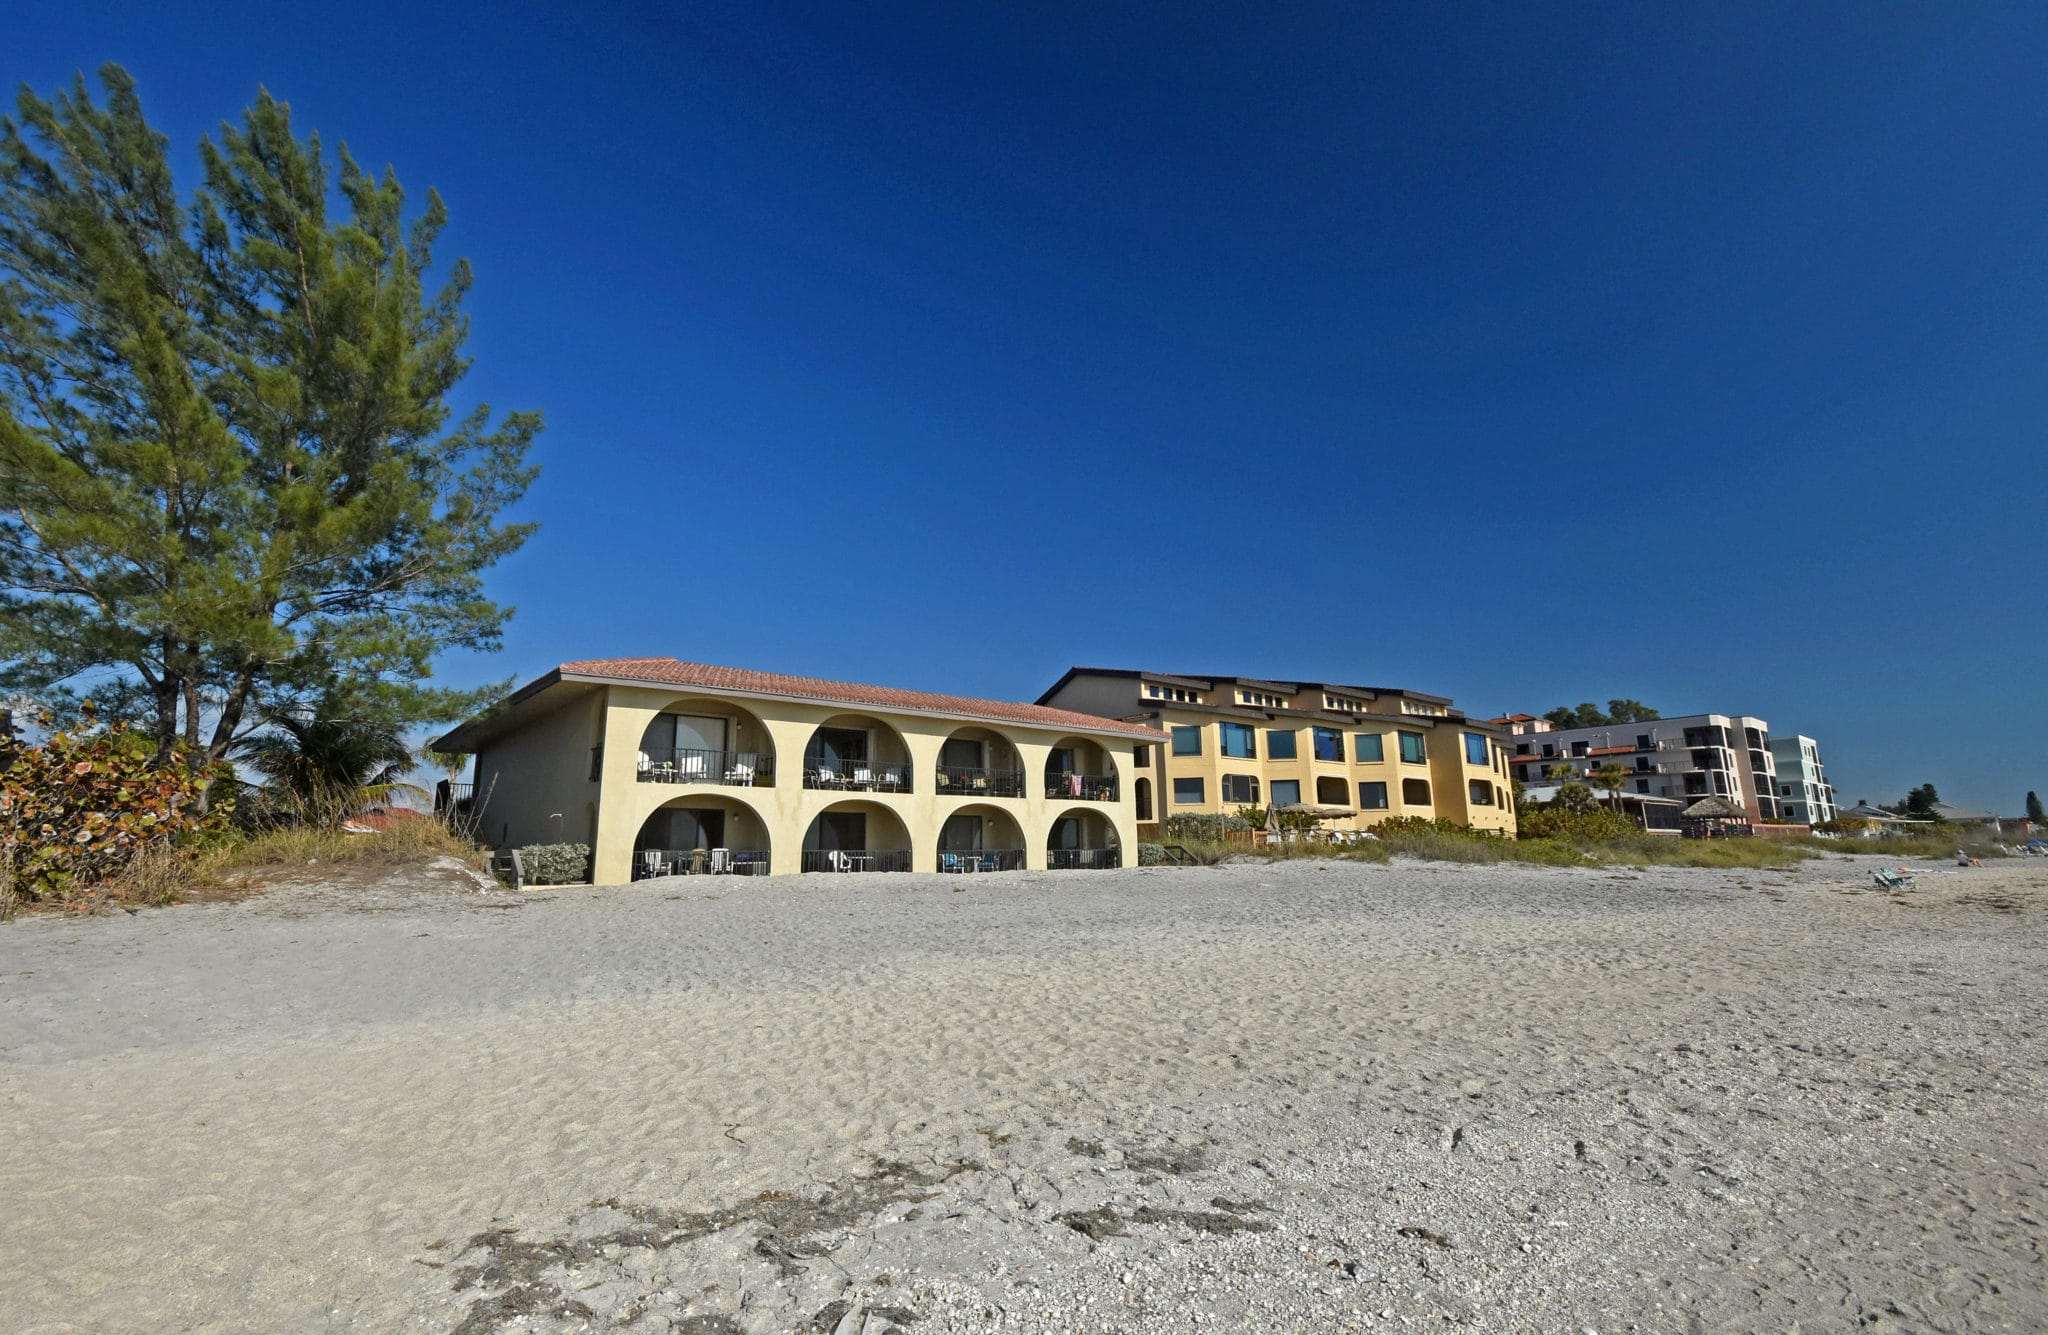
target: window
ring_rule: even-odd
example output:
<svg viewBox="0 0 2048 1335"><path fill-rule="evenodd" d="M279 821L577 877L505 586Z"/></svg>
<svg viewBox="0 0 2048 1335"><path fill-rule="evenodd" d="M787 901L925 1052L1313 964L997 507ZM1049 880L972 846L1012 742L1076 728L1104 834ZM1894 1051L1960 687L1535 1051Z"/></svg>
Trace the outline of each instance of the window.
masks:
<svg viewBox="0 0 2048 1335"><path fill-rule="evenodd" d="M1386 810L1389 805L1387 783L1379 781L1368 781L1358 783L1358 805L1363 810Z"/></svg>
<svg viewBox="0 0 2048 1335"><path fill-rule="evenodd" d="M1583 741L1571 743L1571 754L1575 757L1585 757L1588 753L1589 743Z"/></svg>
<svg viewBox="0 0 2048 1335"><path fill-rule="evenodd" d="M1531 747L1529 743L1518 743L1516 746L1516 755L1529 755L1531 752Z"/></svg>
<svg viewBox="0 0 2048 1335"><path fill-rule="evenodd" d="M1219 724L1222 754L1227 757L1238 758L1256 758L1255 731L1249 725L1226 721Z"/></svg>
<svg viewBox="0 0 2048 1335"><path fill-rule="evenodd" d="M1172 730L1172 754L1179 756L1193 756L1202 754L1202 729L1197 726L1174 726Z"/></svg>
<svg viewBox="0 0 2048 1335"><path fill-rule="evenodd" d="M1552 757L1556 754L1553 744L1542 744L1541 752L1543 757L1547 758Z"/></svg>
<svg viewBox="0 0 2048 1335"><path fill-rule="evenodd" d="M1291 760L1297 758L1297 734L1290 730L1268 730L1267 735L1267 755L1269 759L1277 760L1284 759Z"/></svg>
<svg viewBox="0 0 2048 1335"><path fill-rule="evenodd" d="M1205 791L1204 780L1200 778L1175 778L1173 782L1173 798L1176 805L1201 805L1205 800Z"/></svg>
<svg viewBox="0 0 2048 1335"><path fill-rule="evenodd" d="M1270 795L1272 803L1277 807L1281 807L1298 804L1300 800L1300 783L1296 780L1273 780L1270 785Z"/></svg>
<svg viewBox="0 0 2048 1335"><path fill-rule="evenodd" d="M1354 754L1357 761L1363 763L1374 763L1383 762L1384 758L1383 737L1378 734L1359 734L1354 737Z"/></svg>
<svg viewBox="0 0 2048 1335"><path fill-rule="evenodd" d="M1636 736L1635 742L1638 749L1650 749L1652 745L1652 737L1648 734L1641 734Z"/></svg>
<svg viewBox="0 0 2048 1335"><path fill-rule="evenodd" d="M1411 779L1402 780L1402 792L1404 805L1428 807L1431 803L1430 786L1427 780Z"/></svg>
<svg viewBox="0 0 2048 1335"><path fill-rule="evenodd" d="M1366 707L1363 701L1348 697L1325 694L1323 698L1323 707L1334 712L1348 712L1353 713L1366 712Z"/></svg>
<svg viewBox="0 0 2048 1335"><path fill-rule="evenodd" d="M1343 751L1342 734L1333 729L1317 727L1312 730L1312 740L1314 756L1316 760L1331 760L1341 762L1344 758Z"/></svg>
<svg viewBox="0 0 2048 1335"><path fill-rule="evenodd" d="M1646 780L1637 780L1635 783L1635 791L1639 794L1647 795L1650 791L1650 783Z"/></svg>
<svg viewBox="0 0 2048 1335"><path fill-rule="evenodd" d="M1468 793L1470 804L1484 806L1493 806L1493 786L1488 782L1477 780L1471 780L1468 785Z"/></svg>
<svg viewBox="0 0 2048 1335"><path fill-rule="evenodd" d="M1268 693L1240 689L1237 693L1238 703L1258 707L1277 709L1285 708L1285 702L1278 697Z"/></svg>
<svg viewBox="0 0 2048 1335"><path fill-rule="evenodd" d="M1255 776L1226 774L1221 777L1221 796L1224 803L1255 804L1260 800L1259 781Z"/></svg>
<svg viewBox="0 0 2048 1335"><path fill-rule="evenodd" d="M1482 734L1463 733L1467 763L1476 766L1486 766L1489 762L1487 738Z"/></svg>
<svg viewBox="0 0 2048 1335"><path fill-rule="evenodd" d="M1147 823L1153 819L1152 800L1152 783L1150 779L1141 777L1136 780L1135 791L1136 819Z"/></svg>
<svg viewBox="0 0 2048 1335"><path fill-rule="evenodd" d="M1400 758L1403 763L1427 763L1427 755L1425 737L1419 733L1402 731L1398 734Z"/></svg>
<svg viewBox="0 0 2048 1335"><path fill-rule="evenodd" d="M1318 804L1336 807L1342 807L1346 800L1347 792L1347 782L1340 777L1330 776L1317 777L1315 782L1316 800Z"/></svg>
<svg viewBox="0 0 2048 1335"><path fill-rule="evenodd" d="M1159 686L1147 683L1144 688L1144 693L1147 698L1184 703L1201 703L1200 695L1185 688Z"/></svg>
<svg viewBox="0 0 2048 1335"><path fill-rule="evenodd" d="M1150 766L1149 745L1138 745L1133 748L1133 758L1136 767L1142 769Z"/></svg>

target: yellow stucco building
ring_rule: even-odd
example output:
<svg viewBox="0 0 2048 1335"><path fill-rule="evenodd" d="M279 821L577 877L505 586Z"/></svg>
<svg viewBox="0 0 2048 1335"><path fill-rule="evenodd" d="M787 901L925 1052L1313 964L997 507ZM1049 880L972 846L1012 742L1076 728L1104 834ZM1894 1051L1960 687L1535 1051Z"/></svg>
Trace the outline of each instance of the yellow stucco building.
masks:
<svg viewBox="0 0 2048 1335"><path fill-rule="evenodd" d="M1445 698L1406 690L1230 677L1196 677L1131 670L1073 667L1038 703L1156 728L1167 734L1133 778L1133 797L1141 838L1159 840L1166 818L1178 813L1228 813L1245 806L1316 809L1326 830L1364 830L1392 816L1425 816L1510 835L1517 830L1502 727L1468 719Z"/></svg>
<svg viewBox="0 0 2048 1335"><path fill-rule="evenodd" d="M993 701L680 662L669 657L564 663L433 743L437 750L474 756L473 785L460 795L484 840L500 848L579 842L592 848L592 879L601 885L678 872L781 873L1089 868L1136 864L1137 824L1132 785L1139 751L1157 750L1164 737L1149 727L1040 705Z"/></svg>

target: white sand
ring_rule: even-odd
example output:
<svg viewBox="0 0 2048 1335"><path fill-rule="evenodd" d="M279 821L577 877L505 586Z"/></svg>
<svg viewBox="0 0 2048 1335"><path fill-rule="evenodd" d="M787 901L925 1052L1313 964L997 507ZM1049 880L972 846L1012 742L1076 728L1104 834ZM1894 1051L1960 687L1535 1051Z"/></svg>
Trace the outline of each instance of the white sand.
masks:
<svg viewBox="0 0 2048 1335"><path fill-rule="evenodd" d="M1872 892L1864 862L1827 861L1792 872L1596 871L1327 863L974 877L691 878L621 888L478 896L454 879L281 889L246 903L0 926L0 1329L12 1331L839 1331L1305 1329L1461 1323L1491 1331L2028 1330L2047 1328L2048 862L1926 876L1911 897Z"/></svg>

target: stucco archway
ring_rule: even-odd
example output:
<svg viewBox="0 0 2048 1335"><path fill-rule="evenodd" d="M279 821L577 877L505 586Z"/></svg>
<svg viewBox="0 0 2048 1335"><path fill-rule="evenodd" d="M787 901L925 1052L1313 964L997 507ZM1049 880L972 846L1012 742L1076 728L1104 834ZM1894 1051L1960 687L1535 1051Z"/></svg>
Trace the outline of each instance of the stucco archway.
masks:
<svg viewBox="0 0 2048 1335"><path fill-rule="evenodd" d="M910 792L915 789L910 750L904 736L890 723L870 714L846 713L827 718L815 728L807 742L803 758L803 787L832 791Z"/></svg>
<svg viewBox="0 0 2048 1335"><path fill-rule="evenodd" d="M935 789L939 794L983 798L1021 798L1025 793L1025 777L1022 759L1013 741L988 727L970 726L953 730L941 745Z"/></svg>
<svg viewBox="0 0 2048 1335"><path fill-rule="evenodd" d="M1049 869L1110 868L1121 865L1121 842L1113 821L1108 813L1098 808L1077 806L1068 808L1054 817L1048 829L1046 842L1047 864Z"/></svg>
<svg viewBox="0 0 2048 1335"><path fill-rule="evenodd" d="M942 826L937 841L937 865L940 872L970 872L1024 869L1027 847L1021 825L1010 813L992 804L976 803L962 806L948 817Z"/></svg>
<svg viewBox="0 0 2048 1335"><path fill-rule="evenodd" d="M777 757L771 733L757 714L731 701L708 697L680 696L666 703L643 730L638 742L636 773L642 782L744 787L774 786Z"/></svg>
<svg viewBox="0 0 2048 1335"><path fill-rule="evenodd" d="M1047 797L1057 800L1115 801L1118 793L1118 770L1112 755L1102 744L1094 739L1070 736L1058 739L1049 750L1043 772L1044 790Z"/></svg>
<svg viewBox="0 0 2048 1335"><path fill-rule="evenodd" d="M910 871L911 867L911 840L903 820L887 806L875 801L853 800L832 803L815 817L805 833L801 857L802 872Z"/></svg>
<svg viewBox="0 0 2048 1335"><path fill-rule="evenodd" d="M770 826L750 802L729 793L713 791L679 796L648 813L635 837L632 876L636 880L654 876L702 873L756 875L769 875L771 844Z"/></svg>

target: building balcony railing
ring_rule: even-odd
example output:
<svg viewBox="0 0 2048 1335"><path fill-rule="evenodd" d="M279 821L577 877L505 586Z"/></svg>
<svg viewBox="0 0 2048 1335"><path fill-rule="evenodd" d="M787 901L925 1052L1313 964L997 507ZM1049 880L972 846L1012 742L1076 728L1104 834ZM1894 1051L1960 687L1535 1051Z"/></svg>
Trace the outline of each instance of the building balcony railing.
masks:
<svg viewBox="0 0 2048 1335"><path fill-rule="evenodd" d="M801 871L806 873L817 872L906 872L910 870L911 856L909 850L804 850L801 856Z"/></svg>
<svg viewBox="0 0 2048 1335"><path fill-rule="evenodd" d="M1005 797L1021 798L1024 794L1024 773L1020 770L998 770L968 767L940 766L936 774L935 791L943 795Z"/></svg>
<svg viewBox="0 0 2048 1335"><path fill-rule="evenodd" d="M810 789L894 792L912 792L911 771L907 764L870 762L865 760L831 760L820 757L806 758L803 786Z"/></svg>
<svg viewBox="0 0 2048 1335"><path fill-rule="evenodd" d="M1059 772L1046 775L1046 795L1050 798L1068 798L1092 801L1116 801L1118 796L1117 778L1113 775L1096 775L1073 772Z"/></svg>
<svg viewBox="0 0 2048 1335"><path fill-rule="evenodd" d="M939 851L939 871L943 873L967 873L1022 870L1025 865L1025 854L1023 849L998 850Z"/></svg>
<svg viewBox="0 0 2048 1335"><path fill-rule="evenodd" d="M690 748L674 748L652 752L641 751L638 762L638 779L643 782L715 784L733 786L772 786L774 779L774 757L759 752Z"/></svg>
<svg viewBox="0 0 2048 1335"><path fill-rule="evenodd" d="M764 850L702 849L645 849L636 851L633 866L633 880L665 876L705 874L769 875L769 853Z"/></svg>
<svg viewBox="0 0 2048 1335"><path fill-rule="evenodd" d="M1109 848L1105 849L1052 849L1048 855L1048 868L1053 869L1110 869L1122 866L1120 849Z"/></svg>

